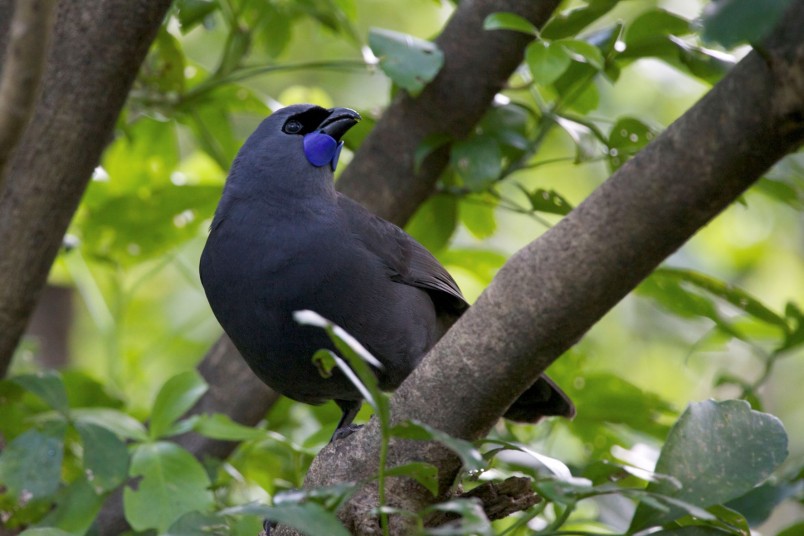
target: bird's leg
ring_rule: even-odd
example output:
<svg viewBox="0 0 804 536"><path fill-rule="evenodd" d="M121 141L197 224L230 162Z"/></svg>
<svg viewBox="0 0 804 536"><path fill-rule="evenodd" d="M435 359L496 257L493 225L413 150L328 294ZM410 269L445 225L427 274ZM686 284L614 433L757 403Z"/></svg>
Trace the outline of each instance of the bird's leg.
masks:
<svg viewBox="0 0 804 536"><path fill-rule="evenodd" d="M353 425L352 422L362 406L362 400L334 400L341 410L343 414L331 438L330 443L347 437L362 427L362 425Z"/></svg>

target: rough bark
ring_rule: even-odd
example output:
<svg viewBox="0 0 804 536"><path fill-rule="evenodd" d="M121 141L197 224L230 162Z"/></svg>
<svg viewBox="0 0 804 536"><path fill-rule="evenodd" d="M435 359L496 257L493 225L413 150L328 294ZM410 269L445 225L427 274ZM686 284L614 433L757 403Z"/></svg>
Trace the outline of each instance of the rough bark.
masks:
<svg viewBox="0 0 804 536"><path fill-rule="evenodd" d="M63 235L106 144L140 65L170 4L170 0L106 0L95 2L60 2L40 97L28 127L9 164L4 188L0 195L0 242L4 253L0 257L0 366L0 376L4 375L60 245Z"/></svg>
<svg viewBox="0 0 804 536"><path fill-rule="evenodd" d="M9 40L5 53L0 81L0 191L2 191L6 164L14 148L17 144L32 113L45 62L46 53L50 39L55 0L32 0L25 2L18 2L10 25Z"/></svg>
<svg viewBox="0 0 804 536"><path fill-rule="evenodd" d="M414 418L459 438L472 439L483 437L514 400L556 359L668 256L734 200L779 159L799 146L804 137L804 3L798 0L764 45L762 55L752 52L690 110L622 168L549 232L514 255L479 299L436 346L392 397L392 421ZM378 425L373 419L363 430L322 450L310 469L305 485L311 487L368 478L376 472L379 438ZM453 454L436 444L394 440L390 450L391 466L417 460L438 466L441 489L446 491L456 475L460 464ZM347 528L356 534L368 534L377 529L377 521L368 513L376 504L376 491L370 486L359 492L340 514ZM409 479L391 479L386 492L391 505L416 511L434 500L427 491ZM395 519L391 533L405 534L404 519Z"/></svg>

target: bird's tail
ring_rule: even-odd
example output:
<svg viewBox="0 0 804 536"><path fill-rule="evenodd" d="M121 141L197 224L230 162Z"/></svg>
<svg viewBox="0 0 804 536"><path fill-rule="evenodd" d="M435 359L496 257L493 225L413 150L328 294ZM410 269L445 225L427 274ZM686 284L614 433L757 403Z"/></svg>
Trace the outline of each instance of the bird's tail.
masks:
<svg viewBox="0 0 804 536"><path fill-rule="evenodd" d="M520 396L504 414L505 418L517 422L534 423L547 416L560 416L572 419L577 412L572 401L547 375L543 374L533 385Z"/></svg>

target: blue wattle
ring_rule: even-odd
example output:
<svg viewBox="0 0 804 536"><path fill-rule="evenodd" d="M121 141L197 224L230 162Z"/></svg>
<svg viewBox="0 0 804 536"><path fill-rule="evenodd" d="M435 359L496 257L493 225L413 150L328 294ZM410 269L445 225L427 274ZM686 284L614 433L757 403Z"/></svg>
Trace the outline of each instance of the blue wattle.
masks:
<svg viewBox="0 0 804 536"><path fill-rule="evenodd" d="M303 143L305 156L312 165L319 167L329 164L334 172L337 165L343 142L339 142L324 132L312 132L304 136Z"/></svg>

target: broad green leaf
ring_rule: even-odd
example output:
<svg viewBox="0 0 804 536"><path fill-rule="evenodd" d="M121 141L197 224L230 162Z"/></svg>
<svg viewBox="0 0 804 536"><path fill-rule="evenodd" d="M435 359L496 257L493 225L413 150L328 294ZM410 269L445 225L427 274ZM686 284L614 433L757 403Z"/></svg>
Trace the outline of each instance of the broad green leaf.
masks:
<svg viewBox="0 0 804 536"><path fill-rule="evenodd" d="M435 511L441 511L459 515L461 520L457 525L450 523L443 526L427 529L425 533L429 536L455 536L469 534L484 536L494 536L494 531L483 509L481 501L476 498L462 499L452 499L429 506L426 510L430 512Z"/></svg>
<svg viewBox="0 0 804 536"><path fill-rule="evenodd" d="M492 136L480 134L458 141L452 144L450 155L451 164L463 181L465 186L474 191L481 191L497 180L502 170L502 154L499 144Z"/></svg>
<svg viewBox="0 0 804 536"><path fill-rule="evenodd" d="M422 90L438 73L443 65L444 59L443 53L434 43L416 38L409 35L382 29L372 29L369 34L368 42L374 54L380 58L380 67L392 80L397 85L405 89L415 98Z"/></svg>
<svg viewBox="0 0 804 536"><path fill-rule="evenodd" d="M564 38L576 35L587 26L600 18L616 6L619 0L588 0L585 6L559 13L550 19L542 31L542 35L546 38L551 39L555 39Z"/></svg>
<svg viewBox="0 0 804 536"><path fill-rule="evenodd" d="M130 474L131 478L142 477L137 483L136 489L129 486L125 487L123 498L125 517L135 530L142 531L152 528L164 533L178 518L190 511L204 511L212 507L213 501L209 478L203 466L188 452L175 444L166 442L139 444L134 450L131 462Z"/></svg>
<svg viewBox="0 0 804 536"><path fill-rule="evenodd" d="M12 496L23 502L52 496L58 489L61 478L61 468L64 450L65 423L60 421L51 421L40 429L31 429L17 437L6 446L0 455L0 480Z"/></svg>
<svg viewBox="0 0 804 536"><path fill-rule="evenodd" d="M216 535L230 534L230 528L223 516L192 511L183 515L171 525L167 531L163 536L195 536L207 534Z"/></svg>
<svg viewBox="0 0 804 536"><path fill-rule="evenodd" d="M430 251L437 252L446 246L453 234L457 226L458 202L454 196L442 194L432 196L422 204L406 226L405 230Z"/></svg>
<svg viewBox="0 0 804 536"><path fill-rule="evenodd" d="M410 420L396 425L391 428L390 433L393 437L423 441L438 441L456 453L460 458L466 471L477 471L486 468L486 463L481 454L474 446L471 442L458 438L453 437L424 423L414 420Z"/></svg>
<svg viewBox="0 0 804 536"><path fill-rule="evenodd" d="M203 22L205 18L219 8L218 2L212 0L178 0L176 3L178 14L178 19L181 27L182 33L187 33L195 26Z"/></svg>
<svg viewBox="0 0 804 536"><path fill-rule="evenodd" d="M787 7L791 4L791 0L717 0L709 3L703 12L703 29L702 36L705 40L714 41L726 48L731 48L742 43L758 43L760 39L767 35L783 15Z"/></svg>
<svg viewBox="0 0 804 536"><path fill-rule="evenodd" d="M780 421L774 416L751 410L749 404L743 401L731 400L722 402L708 401L690 404L671 430L656 465L656 472L674 477L683 485L681 489L673 489L667 482L649 483L648 491L681 500L702 508L726 502L742 495L767 478L787 456L787 435ZM641 503L635 512L630 529L636 531L671 521L684 514L677 508L671 508L669 512L659 512Z"/></svg>
<svg viewBox="0 0 804 536"><path fill-rule="evenodd" d="M163 26L157 35L150 52L140 68L138 79L139 84L147 87L147 91L166 94L174 99L184 91L185 83L184 73L185 69L185 57L179 41Z"/></svg>
<svg viewBox="0 0 804 536"><path fill-rule="evenodd" d="M97 493L113 490L124 481L128 473L129 456L127 447L116 435L103 426L85 422L77 421L74 426L80 434L83 447L83 452L85 476L90 484Z"/></svg>
<svg viewBox="0 0 804 536"><path fill-rule="evenodd" d="M498 12L488 15L484 21L483 26L483 30L508 30L520 32L534 36L538 35L538 29L529 21L523 17L514 13L506 12Z"/></svg>
<svg viewBox="0 0 804 536"><path fill-rule="evenodd" d="M488 238L493 235L497 228L495 215L496 201L492 198L486 202L475 201L470 198L462 200L459 206L460 219L468 231L474 236L480 239Z"/></svg>
<svg viewBox="0 0 804 536"><path fill-rule="evenodd" d="M689 72L700 79L713 84L717 82L735 65L736 61L733 57L724 54L717 51L694 45L674 36L670 36L669 40L676 47L678 60Z"/></svg>
<svg viewBox="0 0 804 536"><path fill-rule="evenodd" d="M191 408L204 394L209 387L197 371L192 370L178 374L167 381L160 390L155 400L151 414L150 433L150 438L158 438L170 433L172 424Z"/></svg>
<svg viewBox="0 0 804 536"><path fill-rule="evenodd" d="M652 56L662 56L673 53L673 49L666 36L671 35L679 36L688 34L693 30L690 21L671 12L661 9L654 9L645 12L636 18L632 23L627 26L623 39L626 49L622 52L622 57L633 58Z"/></svg>
<svg viewBox="0 0 804 536"><path fill-rule="evenodd" d="M66 391L68 403L71 408L97 407L120 408L124 407L124 402L110 393L107 386L96 379L83 372L73 369L59 371Z"/></svg>
<svg viewBox="0 0 804 536"><path fill-rule="evenodd" d="M534 80L539 84L544 85L550 85L555 81L565 72L572 62L571 58L566 49L558 43L550 43L542 41L535 41L527 46L525 57L526 62L530 70Z"/></svg>
<svg viewBox="0 0 804 536"><path fill-rule="evenodd" d="M54 371L44 371L36 374L27 374L18 376L11 378L11 381L42 399L47 405L64 415L68 414L69 408L67 394L60 375Z"/></svg>
<svg viewBox="0 0 804 536"><path fill-rule="evenodd" d="M533 211L562 215L568 214L574 207L560 194L554 190L547 190L540 188L530 191L517 183L518 188L527 196Z"/></svg>
<svg viewBox="0 0 804 536"><path fill-rule="evenodd" d="M656 137L657 133L647 125L640 120L632 117L622 117L613 125L609 134L608 143L608 159L609 167L612 172L618 169L630 158Z"/></svg>
<svg viewBox="0 0 804 536"><path fill-rule="evenodd" d="M229 416L219 413L198 415L198 419L194 421L193 430L198 433L208 438L231 441L241 441L264 438L267 433L263 430L243 425L232 420Z"/></svg>
<svg viewBox="0 0 804 536"><path fill-rule="evenodd" d="M745 494L724 504L729 508L738 512L744 516L751 526L757 527L769 518L777 506L784 501L792 497L801 496L804 492L804 480L799 479L791 482L773 483L766 483L752 489Z"/></svg>
<svg viewBox="0 0 804 536"><path fill-rule="evenodd" d="M463 249L448 249L439 254L439 259L446 265L458 266L474 274L484 285L488 285L507 259L505 255L495 251L461 248Z"/></svg>
<svg viewBox="0 0 804 536"><path fill-rule="evenodd" d="M566 71L554 82L553 86L558 96L557 103L561 105L561 110L570 110L582 114L587 114L598 107L600 100L600 95L595 80L599 71L587 63L572 62Z"/></svg>
<svg viewBox="0 0 804 536"><path fill-rule="evenodd" d="M333 485L306 489L283 491L274 495L273 502L276 507L292 504L301 504L309 502L315 502L321 505L328 510L335 511L357 492L362 486L359 482L343 482Z"/></svg>
<svg viewBox="0 0 804 536"><path fill-rule="evenodd" d="M798 522L786 528L778 533L777 536L800 536L804 531L804 521Z"/></svg>
<svg viewBox="0 0 804 536"><path fill-rule="evenodd" d="M500 145L503 155L512 159L517 157L530 148L531 143L528 139L530 124L532 123L535 112L519 104L494 105L485 113L478 126L478 131L494 138Z"/></svg>
<svg viewBox="0 0 804 536"><path fill-rule="evenodd" d="M349 536L349 532L345 529L335 514L326 510L320 505L314 502L285 504L272 507L254 503L226 509L220 512L221 515L257 515L274 522L292 527L307 536L317 536L321 535L336 536Z"/></svg>
<svg viewBox="0 0 804 536"><path fill-rule="evenodd" d="M604 68L605 60L599 48L592 44L586 41L574 39L564 39L553 43L558 44L565 49L572 60L583 63L587 63L596 69L601 70Z"/></svg>
<svg viewBox="0 0 804 536"><path fill-rule="evenodd" d="M41 523L67 531L72 534L85 534L93 523L102 506L105 496L96 492L93 486L86 478L82 476L60 489L56 497L56 507L46 515Z"/></svg>
<svg viewBox="0 0 804 536"><path fill-rule="evenodd" d="M145 426L134 418L118 410L107 408L77 408L71 411L71 415L77 423L84 423L91 424L103 427L113 432L119 436L139 441L143 441L147 440L148 436Z"/></svg>
<svg viewBox="0 0 804 536"><path fill-rule="evenodd" d="M785 204L799 211L804 211L804 191L799 190L794 186L783 181L769 178L761 178L752 186L752 190L761 193L770 198Z"/></svg>
<svg viewBox="0 0 804 536"><path fill-rule="evenodd" d="M433 496L437 496L438 492L438 468L429 463L415 461L389 468L385 472L385 477L401 476L411 478L415 480L429 491Z"/></svg>
<svg viewBox="0 0 804 536"><path fill-rule="evenodd" d="M74 536L74 534L57 528L51 527L32 527L34 528L29 528L20 533L19 536Z"/></svg>

